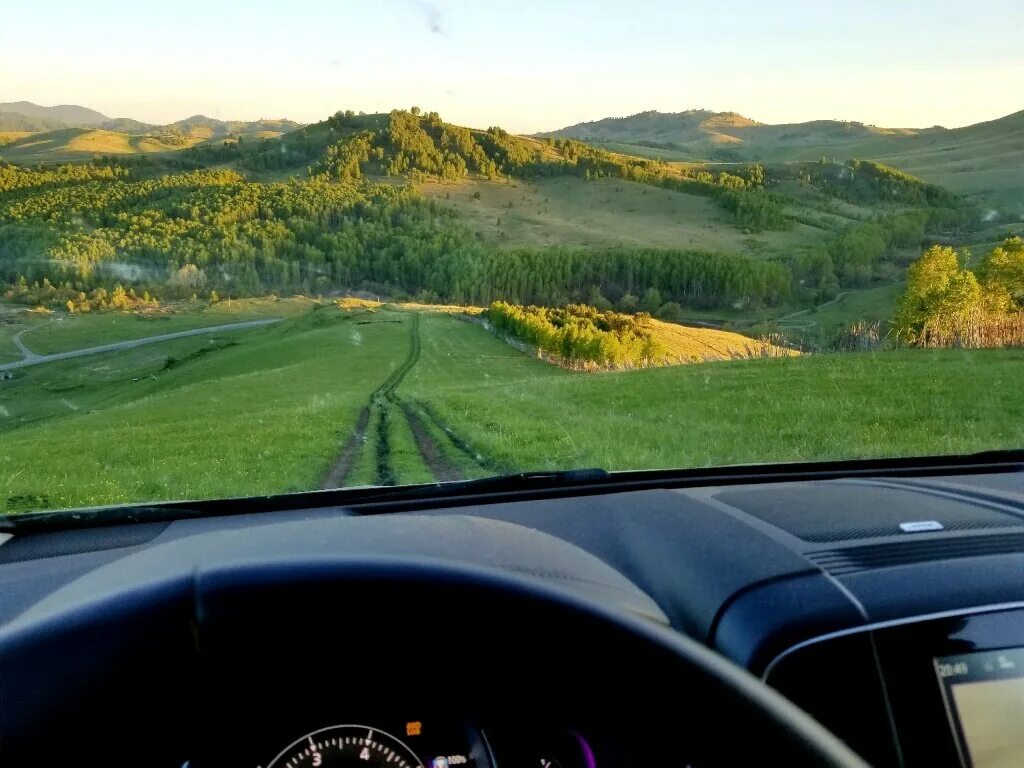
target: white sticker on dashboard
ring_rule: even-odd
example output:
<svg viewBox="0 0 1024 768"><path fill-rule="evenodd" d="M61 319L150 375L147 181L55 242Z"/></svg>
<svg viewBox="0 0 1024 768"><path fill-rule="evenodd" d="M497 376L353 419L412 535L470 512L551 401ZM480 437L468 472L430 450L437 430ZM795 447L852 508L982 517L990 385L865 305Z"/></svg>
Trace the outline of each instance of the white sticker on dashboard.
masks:
<svg viewBox="0 0 1024 768"><path fill-rule="evenodd" d="M898 524L902 532L909 533L919 532L938 531L943 530L944 526L938 521L912 521Z"/></svg>

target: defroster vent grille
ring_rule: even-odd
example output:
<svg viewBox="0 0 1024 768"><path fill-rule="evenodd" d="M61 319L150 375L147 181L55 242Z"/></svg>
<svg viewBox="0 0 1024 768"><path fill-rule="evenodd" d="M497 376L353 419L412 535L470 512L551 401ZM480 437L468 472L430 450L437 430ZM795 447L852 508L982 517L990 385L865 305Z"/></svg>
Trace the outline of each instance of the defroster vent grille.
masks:
<svg viewBox="0 0 1024 768"><path fill-rule="evenodd" d="M952 538L944 537L885 543L811 552L805 554L809 559L831 574L837 576L895 566L977 556L1020 553L1024 553L1024 533L1006 533L1002 534Z"/></svg>

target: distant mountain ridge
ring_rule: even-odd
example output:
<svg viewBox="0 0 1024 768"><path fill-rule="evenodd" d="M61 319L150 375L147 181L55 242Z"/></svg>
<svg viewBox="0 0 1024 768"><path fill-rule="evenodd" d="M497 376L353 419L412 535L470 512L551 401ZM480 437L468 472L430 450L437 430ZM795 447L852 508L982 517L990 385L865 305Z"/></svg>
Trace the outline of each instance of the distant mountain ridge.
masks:
<svg viewBox="0 0 1024 768"><path fill-rule="evenodd" d="M27 101L0 103L0 131L51 131L69 128L90 128L133 135L147 135L155 132L197 136L205 139L266 132L281 133L300 128L302 124L286 119L262 119L255 121L228 121L197 115L162 126L125 117L111 118L97 111L77 105L41 106Z"/></svg>
<svg viewBox="0 0 1024 768"><path fill-rule="evenodd" d="M845 144L852 141L874 138L924 135L948 130L940 127L924 129L883 128L854 121L820 120L787 124L765 124L735 112L715 112L708 110L689 110L678 113L644 112L621 118L609 118L583 123L536 135L557 138L573 138L585 141L612 142L687 150L706 156L715 148L728 147L735 150L744 145L755 151L762 148L775 148L781 145L797 145Z"/></svg>
<svg viewBox="0 0 1024 768"><path fill-rule="evenodd" d="M733 112L690 110L678 113L644 112L626 117L580 123L536 136L575 139L620 152L685 162L764 162L813 161L824 157L842 160L855 158L878 160L960 193L984 195L989 201L1024 210L1024 193L1024 111L964 127L886 128L854 121L820 120L787 124L765 124Z"/></svg>
<svg viewBox="0 0 1024 768"><path fill-rule="evenodd" d="M60 105L49 107L39 105L25 101L7 103L0 103L0 113L14 113L30 117L43 118L59 122L65 125L97 126L110 120L110 118L97 111L77 105Z"/></svg>
<svg viewBox="0 0 1024 768"><path fill-rule="evenodd" d="M812 159L812 153L831 149L864 151L870 154L885 150L899 152L911 147L1003 131L1015 134L1024 122L1024 112L1019 112L994 120L954 129L935 126L924 128L886 128L856 121L820 120L783 124L765 124L734 112L715 112L707 110L688 110L676 113L648 111L624 117L612 117L578 124L535 135L539 137L571 138L589 142L629 144L689 153L699 158L742 161L759 160Z"/></svg>
<svg viewBox="0 0 1024 768"><path fill-rule="evenodd" d="M51 118L26 115L10 112L0 112L0 132L42 132L62 129L67 126L62 122Z"/></svg>
<svg viewBox="0 0 1024 768"><path fill-rule="evenodd" d="M170 152L200 145L208 142L246 138L262 139L273 138L302 127L299 123L284 119L262 119L255 121L228 121L197 115L165 125L156 125L125 117L110 118L94 110L74 105L44 107L28 102L0 103L0 132L16 134L6 138L0 151L6 159L18 162L35 162L51 160L78 160L102 154L118 155L157 152ZM64 120L53 116L62 115Z"/></svg>

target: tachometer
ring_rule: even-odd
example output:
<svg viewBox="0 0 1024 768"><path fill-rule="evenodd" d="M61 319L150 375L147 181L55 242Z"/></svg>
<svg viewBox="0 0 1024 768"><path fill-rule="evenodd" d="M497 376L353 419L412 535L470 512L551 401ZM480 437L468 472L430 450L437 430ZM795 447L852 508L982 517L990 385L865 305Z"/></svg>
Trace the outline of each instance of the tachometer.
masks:
<svg viewBox="0 0 1024 768"><path fill-rule="evenodd" d="M352 768L424 768L421 761L412 750L397 738L381 730L368 726L346 724L324 728L305 735L288 746L268 764L268 768L295 768L308 766L334 768L341 766Z"/></svg>

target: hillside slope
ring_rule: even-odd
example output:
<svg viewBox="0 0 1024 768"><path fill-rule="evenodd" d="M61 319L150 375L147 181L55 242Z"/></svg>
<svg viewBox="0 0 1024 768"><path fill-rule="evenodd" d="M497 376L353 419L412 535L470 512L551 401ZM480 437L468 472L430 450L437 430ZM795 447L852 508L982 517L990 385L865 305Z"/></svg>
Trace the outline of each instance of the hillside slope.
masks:
<svg viewBox="0 0 1024 768"><path fill-rule="evenodd" d="M959 193L981 196L994 203L1007 206L1024 221L1024 111L1000 119L936 134L918 137L913 141L887 146L888 153L879 148L874 154L878 159Z"/></svg>
<svg viewBox="0 0 1024 768"><path fill-rule="evenodd" d="M36 132L57 130L67 126L62 122L48 117L32 116L11 112L0 112L0 131L7 132Z"/></svg>
<svg viewBox="0 0 1024 768"><path fill-rule="evenodd" d="M234 333L230 338L194 337L93 357L34 366L0 390L0 428L4 429L4 449L0 454L0 514L43 508L276 493L317 488L349 440L370 466L386 462L394 482L417 482L441 460L470 474L599 466L612 470L978 451L1021 445L1023 420L1006 416L1022 412L1024 397L1017 373L1024 359L1020 351L910 351L885 353L885 376L879 376L880 355L815 356L716 363L596 375L568 372L520 353L479 326L438 314L403 312L341 312L327 305L278 324ZM399 398L383 428L359 430L359 417L395 370L413 359L397 389ZM359 477L357 461L346 483L377 482L375 475Z"/></svg>

